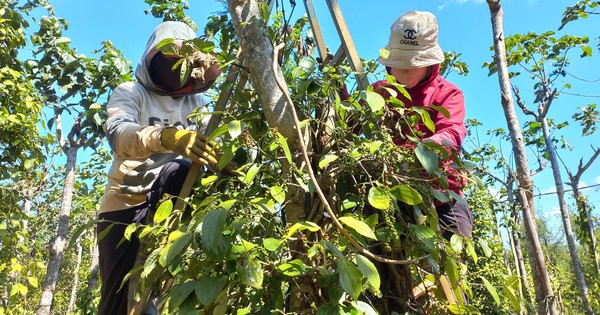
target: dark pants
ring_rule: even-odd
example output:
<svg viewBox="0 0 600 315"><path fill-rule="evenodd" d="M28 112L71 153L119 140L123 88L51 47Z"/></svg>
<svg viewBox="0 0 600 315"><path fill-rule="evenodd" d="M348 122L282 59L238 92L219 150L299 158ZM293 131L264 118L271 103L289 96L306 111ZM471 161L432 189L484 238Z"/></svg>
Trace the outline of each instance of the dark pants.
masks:
<svg viewBox="0 0 600 315"><path fill-rule="evenodd" d="M147 202L133 208L112 212L102 213L97 217L104 222L97 223L97 235L101 234L107 228L112 225L111 229L103 238L98 241L99 251L100 274L102 282L99 309L98 315L123 315L128 313L128 281L121 285L124 278L134 266L139 249L139 240L135 234L131 236L131 241L123 240L126 227L132 223L144 223L153 219L158 203L165 194L178 196L192 162L177 159L167 163L163 167L147 196Z"/></svg>
<svg viewBox="0 0 600 315"><path fill-rule="evenodd" d="M472 239L473 224L473 220L471 212L467 205L461 202L454 202L453 205L449 204L443 204L435 207L439 218L439 224L445 239L450 240L453 234L458 234Z"/></svg>

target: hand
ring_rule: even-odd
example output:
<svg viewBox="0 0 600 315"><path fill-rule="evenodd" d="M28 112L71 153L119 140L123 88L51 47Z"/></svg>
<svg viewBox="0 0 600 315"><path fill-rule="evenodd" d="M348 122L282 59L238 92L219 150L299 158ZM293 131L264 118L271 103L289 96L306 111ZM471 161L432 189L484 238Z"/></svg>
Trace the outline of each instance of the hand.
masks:
<svg viewBox="0 0 600 315"><path fill-rule="evenodd" d="M161 133L161 143L165 148L190 159L195 162L205 165L212 164L216 165L217 163L216 155L214 149L216 144L212 141L207 143L207 138L203 135L195 131L187 130L181 130L174 127L165 127Z"/></svg>

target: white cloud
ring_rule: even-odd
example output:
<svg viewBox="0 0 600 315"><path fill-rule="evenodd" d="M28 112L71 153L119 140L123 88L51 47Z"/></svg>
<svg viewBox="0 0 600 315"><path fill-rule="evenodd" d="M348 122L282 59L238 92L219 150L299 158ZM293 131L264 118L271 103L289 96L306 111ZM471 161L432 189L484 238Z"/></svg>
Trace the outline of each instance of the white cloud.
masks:
<svg viewBox="0 0 600 315"><path fill-rule="evenodd" d="M596 184L600 184L600 176L598 176L597 178L596 176L595 182Z"/></svg>

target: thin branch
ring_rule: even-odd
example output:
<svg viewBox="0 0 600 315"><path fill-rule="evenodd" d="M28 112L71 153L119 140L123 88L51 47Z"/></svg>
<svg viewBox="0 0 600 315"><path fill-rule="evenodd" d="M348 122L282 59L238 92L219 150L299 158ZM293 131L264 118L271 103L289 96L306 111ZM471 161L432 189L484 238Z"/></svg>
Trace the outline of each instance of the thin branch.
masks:
<svg viewBox="0 0 600 315"><path fill-rule="evenodd" d="M533 111L528 109L526 104L525 104L521 98L520 94L519 89L517 86L513 85L511 85L516 98L517 104L522 110L525 114L533 116L537 119L536 120L538 119L538 115Z"/></svg>

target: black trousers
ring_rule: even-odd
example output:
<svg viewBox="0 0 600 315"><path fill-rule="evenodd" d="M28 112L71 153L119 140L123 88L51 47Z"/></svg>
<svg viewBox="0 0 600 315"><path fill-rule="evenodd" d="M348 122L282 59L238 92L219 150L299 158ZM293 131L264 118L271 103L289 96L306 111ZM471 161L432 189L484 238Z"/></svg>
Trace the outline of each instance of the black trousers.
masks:
<svg viewBox="0 0 600 315"><path fill-rule="evenodd" d="M449 241L453 234L460 234L469 238L472 238L473 224L473 220L471 212L467 205L457 201L452 204L448 204L448 203L436 206L436 211L438 215L438 221L444 237Z"/></svg>
<svg viewBox="0 0 600 315"><path fill-rule="evenodd" d="M125 315L128 311L128 281L122 285L123 279L134 266L140 245L136 233L132 235L130 241L124 240L124 232L127 226L132 223L143 223L153 219L159 201L166 194L177 196L179 193L191 166L191 162L179 159L166 163L163 167L147 196L146 202L138 206L128 209L100 214L97 218L104 221L97 224L97 235L101 233L112 225L108 233L98 241L99 251L100 276L102 281L101 294L98 315Z"/></svg>

